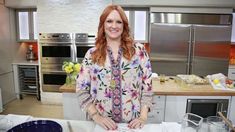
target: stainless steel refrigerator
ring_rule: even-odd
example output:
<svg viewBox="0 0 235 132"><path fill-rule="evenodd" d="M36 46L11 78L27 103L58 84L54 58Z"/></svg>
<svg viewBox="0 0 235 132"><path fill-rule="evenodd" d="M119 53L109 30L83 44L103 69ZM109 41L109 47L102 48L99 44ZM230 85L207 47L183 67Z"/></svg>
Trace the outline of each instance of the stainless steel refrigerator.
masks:
<svg viewBox="0 0 235 132"><path fill-rule="evenodd" d="M228 71L229 59L229 55L231 36L231 26L232 14L225 14L221 15L217 14L191 14L187 13L183 14L175 13L151 13L150 20L151 20L150 29L150 57L152 64L153 72L161 74L171 75L184 74L195 74L201 76L205 76L209 74L220 73L227 75Z"/></svg>

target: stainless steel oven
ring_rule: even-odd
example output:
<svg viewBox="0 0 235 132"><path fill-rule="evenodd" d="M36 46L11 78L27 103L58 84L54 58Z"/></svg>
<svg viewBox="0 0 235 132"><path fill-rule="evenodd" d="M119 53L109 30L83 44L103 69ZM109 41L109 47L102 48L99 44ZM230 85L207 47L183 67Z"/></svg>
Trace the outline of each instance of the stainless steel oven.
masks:
<svg viewBox="0 0 235 132"><path fill-rule="evenodd" d="M40 52L41 63L48 64L52 64L64 63L62 62L66 60L70 61L74 61L75 59L75 47L74 43L73 34L69 33L40 33L39 36L40 40L39 41L40 45L40 49L41 53Z"/></svg>
<svg viewBox="0 0 235 132"><path fill-rule="evenodd" d="M193 113L198 115L204 118L208 117L209 116L217 116L218 114L216 113L221 112L227 116L228 112L228 109L229 99L187 99L187 103L186 112L189 113Z"/></svg>
<svg viewBox="0 0 235 132"><path fill-rule="evenodd" d="M91 48L95 46L95 36L86 34L87 33L76 33L75 36L76 53L76 59L78 62L82 62L83 59L87 51Z"/></svg>
<svg viewBox="0 0 235 132"><path fill-rule="evenodd" d="M40 52L41 65L40 67L41 71L42 89L44 92L59 92L59 88L65 83L66 78L66 74L62 69L62 65L65 60L76 62L81 62L83 59L87 50L94 46L95 44L95 36L89 36L88 34L84 33L75 33L77 34L69 33L41 33L39 34Z"/></svg>
<svg viewBox="0 0 235 132"><path fill-rule="evenodd" d="M60 85L61 87L65 82L66 78L66 74L63 70L62 72L61 66L63 65L59 64L45 64L41 66L42 71L41 69L42 86L42 90L45 92L59 92Z"/></svg>

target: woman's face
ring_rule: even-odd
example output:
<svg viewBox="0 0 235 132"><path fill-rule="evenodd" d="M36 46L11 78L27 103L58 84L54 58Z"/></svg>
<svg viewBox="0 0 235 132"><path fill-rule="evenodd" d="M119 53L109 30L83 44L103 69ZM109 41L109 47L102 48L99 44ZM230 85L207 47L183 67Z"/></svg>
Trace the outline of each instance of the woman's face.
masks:
<svg viewBox="0 0 235 132"><path fill-rule="evenodd" d="M113 10L107 17L105 21L105 24L104 25L106 37L107 39L116 40L121 38L121 35L123 31L123 22L119 13L117 12L119 11Z"/></svg>

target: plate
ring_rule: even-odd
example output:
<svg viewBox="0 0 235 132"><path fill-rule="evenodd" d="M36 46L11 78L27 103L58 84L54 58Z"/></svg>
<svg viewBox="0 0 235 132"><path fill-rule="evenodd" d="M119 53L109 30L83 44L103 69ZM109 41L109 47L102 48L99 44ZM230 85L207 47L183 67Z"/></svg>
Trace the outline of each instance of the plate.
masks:
<svg viewBox="0 0 235 132"><path fill-rule="evenodd" d="M62 128L61 125L54 121L48 120L34 120L36 121L31 121L20 124L14 127L7 131L8 132L62 132Z"/></svg>

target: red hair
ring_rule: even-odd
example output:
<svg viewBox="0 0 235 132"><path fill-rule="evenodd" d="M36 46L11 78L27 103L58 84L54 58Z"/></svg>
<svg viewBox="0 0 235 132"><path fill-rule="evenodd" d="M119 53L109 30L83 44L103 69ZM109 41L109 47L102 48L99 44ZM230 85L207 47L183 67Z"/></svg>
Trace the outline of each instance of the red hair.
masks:
<svg viewBox="0 0 235 132"><path fill-rule="evenodd" d="M100 21L99 23L97 36L95 44L96 49L92 54L92 61L100 65L104 65L104 63L106 59L107 41L105 36L105 32L104 25L106 19L109 14L114 10L118 11L123 22L123 31L121 35L121 45L120 45L123 50L123 56L128 60L130 60L135 53L135 50L133 46L134 41L130 35L130 31L129 27L128 20L123 9L120 6L116 5L110 5L106 7L100 17Z"/></svg>

